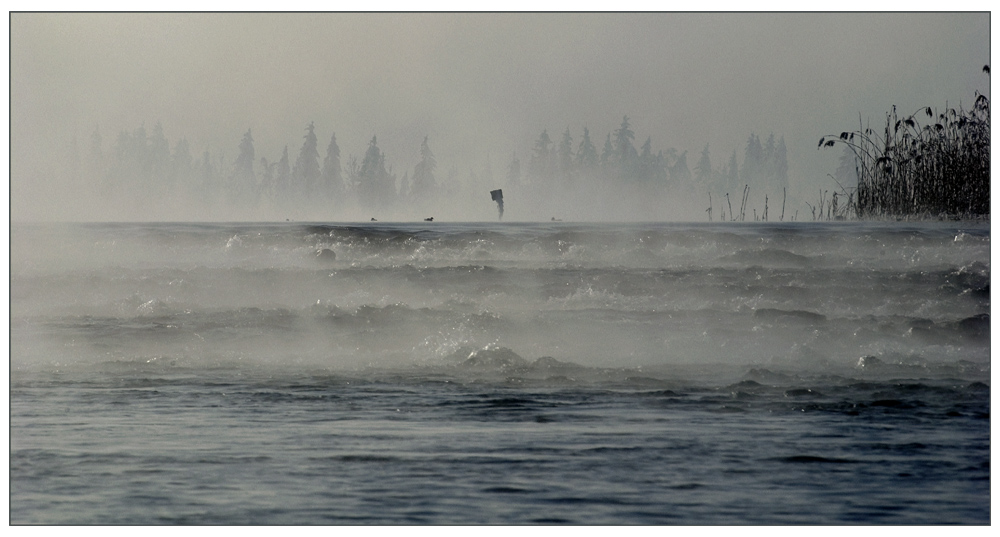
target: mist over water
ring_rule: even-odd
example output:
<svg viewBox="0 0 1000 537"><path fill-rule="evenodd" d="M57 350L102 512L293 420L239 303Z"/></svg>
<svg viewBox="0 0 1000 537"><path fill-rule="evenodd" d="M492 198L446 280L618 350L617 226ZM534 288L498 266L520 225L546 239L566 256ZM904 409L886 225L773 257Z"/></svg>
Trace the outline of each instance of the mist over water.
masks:
<svg viewBox="0 0 1000 537"><path fill-rule="evenodd" d="M325 367L435 363L461 349L500 346L532 359L547 356L589 366L628 367L683 363L776 363L848 368L867 355L914 361L988 360L989 234L985 226L849 224L715 224L285 224L107 224L17 226L11 238L14 319L57 321L48 337L73 342L67 357L36 351L36 337L15 337L17 362L168 358L194 364L223 358L279 364L289 360ZM324 248L335 253L335 259L317 257Z"/></svg>
<svg viewBox="0 0 1000 537"><path fill-rule="evenodd" d="M989 12L937 13L646 13L14 13L11 20L11 213L15 221L285 221L418 221L428 217L457 221L494 220L486 193L498 187L509 191L509 220L704 220L711 192L717 221L727 192L736 211L745 184L751 186L746 221L763 212L767 195L773 222L787 185L788 221L797 209L800 222L822 193L854 188L840 173L842 152L816 150L819 137L879 124L894 105L903 115L927 106L970 106L977 91L989 98ZM311 193L284 205L247 203L245 186L263 187L292 177L299 187L323 174L335 138L341 172L324 175L351 195L321 201ZM378 169L363 166L375 139L393 188L356 205L351 160L360 176ZM410 200L391 210L380 210L421 182L425 141L435 157L436 204ZM604 160L629 162L629 178L690 188L653 195L624 191L628 182L607 171ZM573 187L518 197L509 177L514 161L520 162L520 187L571 178ZM572 172L596 165L604 175L593 181ZM776 173L771 185L754 154ZM591 182L605 187L576 200Z"/></svg>
<svg viewBox="0 0 1000 537"><path fill-rule="evenodd" d="M152 223L14 224L11 235L12 522L18 523L266 523L315 524L398 523L981 523L989 521L990 239L988 223L787 223L781 224L563 223L287 223Z"/></svg>
<svg viewBox="0 0 1000 537"><path fill-rule="evenodd" d="M816 149L820 137L882 124L883 113L958 107L989 96L989 13L13 13L10 22L10 521L15 524L988 524L990 520L990 227L988 222L851 222L857 172L850 154Z"/></svg>

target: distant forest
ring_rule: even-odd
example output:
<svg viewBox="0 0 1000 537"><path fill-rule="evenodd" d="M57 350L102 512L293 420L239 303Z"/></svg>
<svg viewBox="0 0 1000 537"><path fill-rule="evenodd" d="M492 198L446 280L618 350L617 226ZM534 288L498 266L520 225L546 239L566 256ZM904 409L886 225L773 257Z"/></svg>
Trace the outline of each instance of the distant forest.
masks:
<svg viewBox="0 0 1000 537"><path fill-rule="evenodd" d="M346 207L378 214L401 214L400 208L430 212L441 200L488 199L488 189L503 188L506 195L536 209L539 214L549 210L573 217L572 206L620 203L619 209L628 210L628 203L640 197L649 206L667 198L697 200L699 211L716 220L767 219L764 194L771 196L772 220L780 219L773 208L781 204L789 182L785 139L771 134L764 141L751 132L742 149L742 164L735 148L722 165L714 163L707 143L696 159L672 148L654 151L650 136L638 147L630 119L626 115L619 126L596 143L587 127L575 138L568 128L554 140L546 128L537 138L524 161L514 152L500 173L494 173L490 165L463 178L454 167L442 174L427 136L420 143L420 161L398 176L373 136L360 156L343 156L334 132L322 151L312 121L306 126L303 140L293 160L286 145L280 157L270 160L255 151L253 133L248 129L238 144L234 161L205 151L196 155L185 138L169 143L159 122L149 132L143 125L130 132L121 131L108 151L98 129L91 135L85 157L74 156L73 173L88 178L104 200L181 200L203 211L224 206L241 214L302 215L307 207L312 213L337 217ZM746 205L747 191L757 194L762 214L748 217L739 205Z"/></svg>

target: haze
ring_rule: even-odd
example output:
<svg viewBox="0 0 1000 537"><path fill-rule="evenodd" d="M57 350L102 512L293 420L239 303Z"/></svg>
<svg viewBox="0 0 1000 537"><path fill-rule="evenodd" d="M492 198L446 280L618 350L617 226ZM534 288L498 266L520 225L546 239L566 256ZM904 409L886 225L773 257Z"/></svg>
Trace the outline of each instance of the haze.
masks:
<svg viewBox="0 0 1000 537"><path fill-rule="evenodd" d="M379 219L409 219L424 216L468 220L496 220L497 214L488 190L506 186L507 167L515 155L526 169L538 136L545 130L556 146L568 128L576 150L585 127L598 150L628 115L637 148L649 138L654 152L685 152L692 170L707 143L714 166L723 166L734 151L742 162L749 135L782 137L787 147L789 209L803 212L818 190L838 188L831 178L841 154L839 149L816 150L820 136L857 128L860 117L879 129L893 104L904 115L923 107L971 106L977 90L989 97L990 13L740 14L66 14L14 13L10 19L11 220L284 220L278 210L160 202L154 191L123 200L107 198L78 164L96 130L101 135L103 153L113 155L118 134L160 124L172 150L184 138L196 159L208 151L224 176L237 158L244 133L252 131L256 160L278 161L285 146L294 164L308 125L314 123L321 163L334 132L344 166L353 155L360 163L373 135L397 181L414 174L425 136L435 156L440 196L417 207L386 209ZM548 218L705 220L708 189L695 186L679 194L629 212L598 197L560 202L547 200L508 198L505 220ZM366 221L373 208L344 204L290 215L294 219Z"/></svg>

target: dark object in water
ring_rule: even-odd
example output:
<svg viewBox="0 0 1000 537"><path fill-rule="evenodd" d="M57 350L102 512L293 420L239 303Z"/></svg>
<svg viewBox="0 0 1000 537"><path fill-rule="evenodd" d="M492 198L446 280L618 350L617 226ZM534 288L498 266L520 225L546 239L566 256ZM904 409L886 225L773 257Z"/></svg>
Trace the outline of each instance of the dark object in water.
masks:
<svg viewBox="0 0 1000 537"><path fill-rule="evenodd" d="M376 218L372 217L370 221L374 222L377 221Z"/></svg>
<svg viewBox="0 0 1000 537"><path fill-rule="evenodd" d="M325 248L321 249L317 249L314 256L317 261L326 262L334 261L336 259L336 255L334 251L330 249Z"/></svg>
<svg viewBox="0 0 1000 537"><path fill-rule="evenodd" d="M504 210L503 205L503 196L502 189L491 190L491 199L497 203L498 207L499 215L498 219L502 219L503 214Z"/></svg>
<svg viewBox="0 0 1000 537"><path fill-rule="evenodd" d="M429 222L433 222L434 218L432 217L427 217L429 218L425 218L424 221Z"/></svg>

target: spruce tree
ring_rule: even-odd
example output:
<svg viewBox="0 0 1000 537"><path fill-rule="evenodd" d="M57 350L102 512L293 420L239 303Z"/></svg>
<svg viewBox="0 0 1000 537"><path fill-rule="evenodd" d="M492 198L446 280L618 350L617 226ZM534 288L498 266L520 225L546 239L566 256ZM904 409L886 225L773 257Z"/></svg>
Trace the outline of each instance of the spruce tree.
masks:
<svg viewBox="0 0 1000 537"><path fill-rule="evenodd" d="M308 199L315 195L318 188L320 175L319 154L317 146L317 138L314 132L314 125L311 121L306 130L303 144L293 170L294 191L305 199Z"/></svg>
<svg viewBox="0 0 1000 537"><path fill-rule="evenodd" d="M651 141L651 137L648 137L642 147L638 159L638 163L636 177L639 181L648 184L653 182L655 176L656 156L652 154Z"/></svg>
<svg viewBox="0 0 1000 537"><path fill-rule="evenodd" d="M615 142L614 146L615 156L615 161L611 164L616 167L620 178L627 181L635 180L639 175L638 154L633 145L634 139L634 132L631 130L628 117L624 116L621 125L615 132Z"/></svg>
<svg viewBox="0 0 1000 537"><path fill-rule="evenodd" d="M573 163L572 138L568 127L563 135L562 140L559 146L558 151L559 173L563 180L568 182L573 172Z"/></svg>
<svg viewBox="0 0 1000 537"><path fill-rule="evenodd" d="M529 166L529 172L532 178L532 181L535 186L549 182L547 180L551 175L551 157L549 147L552 143L546 128L535 142L534 151Z"/></svg>
<svg viewBox="0 0 1000 537"><path fill-rule="evenodd" d="M743 182L752 188L764 186L762 180L764 161L763 149L759 139L755 134L751 133L746 145L742 172L740 174Z"/></svg>
<svg viewBox="0 0 1000 537"><path fill-rule="evenodd" d="M428 144L428 138L426 135L420 147L421 160L415 167L413 176L411 182L411 195L416 198L423 199L430 197L435 193L437 186L435 181L434 172L436 168L436 160Z"/></svg>
<svg viewBox="0 0 1000 537"><path fill-rule="evenodd" d="M373 136L358 172L359 179L358 192L359 200L365 205L371 208L381 208L390 204L396 197L395 180L385 168L385 159L384 155L377 146L377 137Z"/></svg>
<svg viewBox="0 0 1000 537"><path fill-rule="evenodd" d="M615 161L613 145L611 139L611 135L610 132L607 136L601 155L600 160L601 166L606 173L611 171Z"/></svg>
<svg viewBox="0 0 1000 537"><path fill-rule="evenodd" d="M695 177L698 182L700 187L710 189L715 185L712 185L712 172L709 148L709 144L706 144L702 152L701 157L695 168Z"/></svg>
<svg viewBox="0 0 1000 537"><path fill-rule="evenodd" d="M331 138L323 164L321 175L320 195L327 200L332 200L336 199L343 194L344 189L344 185L340 161L340 149L336 141L336 134L334 133Z"/></svg>
<svg viewBox="0 0 1000 537"><path fill-rule="evenodd" d="M267 162L269 161L264 157L261 157L259 164L260 172L260 178L257 191L257 199L261 199L274 200L275 186L274 172L276 164Z"/></svg>
<svg viewBox="0 0 1000 537"><path fill-rule="evenodd" d="M689 184L691 180L692 176L686 160L686 155L687 151L683 151L677 159L677 160L670 169L670 177L675 184Z"/></svg>
<svg viewBox="0 0 1000 537"><path fill-rule="evenodd" d="M276 200L281 204L286 203L291 197L291 191L292 185L291 176L291 172L288 154L288 148L286 144L283 150L282 156L277 164L275 175L275 191L274 195Z"/></svg>
<svg viewBox="0 0 1000 537"><path fill-rule="evenodd" d="M698 183L699 189L703 189L710 192L719 186L715 181L715 176L712 172L712 160L708 150L708 144L705 144L705 149L701 149L701 156L694 168L694 173L695 179Z"/></svg>
<svg viewBox="0 0 1000 537"><path fill-rule="evenodd" d="M319 158L319 150L317 142L315 128L312 121L306 127L306 133L298 156L295 160L295 165L292 169L293 192L303 199L310 199L317 193L320 175Z"/></svg>
<svg viewBox="0 0 1000 537"><path fill-rule="evenodd" d="M634 132L631 130L628 117L624 116L621 125L615 132L615 149L617 154L618 162L623 163L627 161L632 156L634 137Z"/></svg>
<svg viewBox="0 0 1000 537"><path fill-rule="evenodd" d="M239 146L239 154L236 160L232 177L231 177L228 195L231 201L243 205L256 202L255 195L257 190L256 179L253 168L255 159L255 153L251 131L249 128Z"/></svg>
<svg viewBox="0 0 1000 537"><path fill-rule="evenodd" d="M576 158L577 166L582 170L591 170L597 167L599 163L599 157L597 153L596 148L592 142L589 135L589 130L585 127L583 132L583 136L577 151Z"/></svg>

